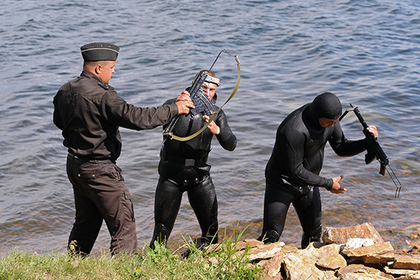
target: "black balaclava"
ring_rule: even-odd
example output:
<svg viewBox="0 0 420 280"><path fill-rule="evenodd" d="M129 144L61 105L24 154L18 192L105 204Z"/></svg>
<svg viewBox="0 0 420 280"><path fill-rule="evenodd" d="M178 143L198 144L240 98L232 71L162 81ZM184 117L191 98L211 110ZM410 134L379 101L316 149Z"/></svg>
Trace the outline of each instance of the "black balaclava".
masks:
<svg viewBox="0 0 420 280"><path fill-rule="evenodd" d="M308 116L312 124L321 129L319 122L319 118L323 117L329 119L336 119L340 117L342 113L342 106L340 101L337 96L330 92L326 92L317 96L309 106L308 111Z"/></svg>

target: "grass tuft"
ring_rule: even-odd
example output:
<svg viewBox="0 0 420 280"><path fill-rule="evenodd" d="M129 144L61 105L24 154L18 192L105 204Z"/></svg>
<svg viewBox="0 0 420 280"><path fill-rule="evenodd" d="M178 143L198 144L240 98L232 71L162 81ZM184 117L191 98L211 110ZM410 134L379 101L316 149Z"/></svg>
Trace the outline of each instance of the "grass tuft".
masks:
<svg viewBox="0 0 420 280"><path fill-rule="evenodd" d="M14 251L3 256L0 260L0 279L79 279L99 279L103 280L112 279L228 279L262 279L262 272L260 268L250 264L246 252L242 254L237 253L236 244L244 232L239 233L235 232L231 237L225 238L220 244L211 246L202 251L197 249L192 241L181 246L173 253L162 245L156 244L154 251L145 244L145 250L136 254L119 254L112 257L107 251L93 257L82 257L64 253L53 253L46 255L40 255L36 253L29 253ZM189 258L181 259L177 253L183 250L191 250Z"/></svg>

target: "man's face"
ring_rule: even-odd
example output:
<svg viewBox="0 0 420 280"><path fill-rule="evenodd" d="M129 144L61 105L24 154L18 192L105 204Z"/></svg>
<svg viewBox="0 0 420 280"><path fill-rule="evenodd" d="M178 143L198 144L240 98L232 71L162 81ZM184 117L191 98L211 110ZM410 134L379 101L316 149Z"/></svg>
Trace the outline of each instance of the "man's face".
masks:
<svg viewBox="0 0 420 280"><path fill-rule="evenodd" d="M212 100L216 92L217 85L213 83L204 82L202 85L203 93L207 96L209 100Z"/></svg>
<svg viewBox="0 0 420 280"><path fill-rule="evenodd" d="M323 128L332 127L336 121L338 121L339 118L335 119L329 119L324 117L320 117L322 118L319 118L319 123Z"/></svg>
<svg viewBox="0 0 420 280"><path fill-rule="evenodd" d="M113 73L115 73L115 68L114 70L115 65L115 61L105 61L98 64L99 70L98 77L101 79L103 83L108 84L109 84Z"/></svg>

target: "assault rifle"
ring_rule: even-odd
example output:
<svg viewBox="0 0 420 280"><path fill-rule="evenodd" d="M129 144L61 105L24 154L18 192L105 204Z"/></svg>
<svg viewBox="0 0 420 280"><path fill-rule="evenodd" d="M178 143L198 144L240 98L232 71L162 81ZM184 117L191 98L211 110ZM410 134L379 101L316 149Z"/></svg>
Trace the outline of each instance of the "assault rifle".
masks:
<svg viewBox="0 0 420 280"><path fill-rule="evenodd" d="M202 101L201 103L196 105L197 102L193 101L197 100L196 95L200 93L204 95L201 90L201 88L204 82L208 75L208 72L211 71L201 70L197 75L189 91L190 97L191 98L194 104L194 106L198 106L197 105L201 107L206 105L207 103L211 104L209 100L206 104ZM172 119L172 120L166 128L164 129L163 134L165 136L170 136L174 128L178 121L180 116L179 115ZM206 98L209 99L205 96L198 99L202 99L201 100Z"/></svg>
<svg viewBox="0 0 420 280"><path fill-rule="evenodd" d="M209 69L200 71L196 76L189 90L190 97L193 102L195 108L191 109L190 112L193 116L203 111L207 116L212 116L209 123L215 118L222 107L232 98L236 91L239 85L240 69L240 64L237 55L234 55L227 51L228 50L223 49L219 53ZM234 57L237 63L238 67L238 76L237 83L231 95L225 103L218 109L214 105L203 92L202 86L208 76L209 73L220 56L223 52L228 54ZM181 137L176 137L172 132L180 117L179 115L172 119L168 126L165 127L163 131L164 138L163 143L169 138L174 139L181 141ZM182 141L186 141L186 139L191 139L203 131L208 125L203 128L197 132L193 135L186 137L182 137Z"/></svg>
<svg viewBox="0 0 420 280"><path fill-rule="evenodd" d="M372 162L375 158L380 162L380 167L379 174L385 176L385 170L387 171L393 182L396 187L395 197L399 197L400 189L401 191L402 186L400 182L389 164L389 160L378 142L376 138L372 133L367 130L368 126L357 107L354 107L350 102L351 109L346 110L342 115L339 120L341 121L348 112L353 111L362 125L363 127L363 132L367 140L367 153L365 156L365 163L368 164Z"/></svg>
<svg viewBox="0 0 420 280"><path fill-rule="evenodd" d="M217 110L216 106L214 105L204 93L204 91L202 87L201 86L197 93L193 96L192 101L194 105L194 108L190 109L190 111L193 116L199 113L204 112L204 114L208 116L212 116Z"/></svg>

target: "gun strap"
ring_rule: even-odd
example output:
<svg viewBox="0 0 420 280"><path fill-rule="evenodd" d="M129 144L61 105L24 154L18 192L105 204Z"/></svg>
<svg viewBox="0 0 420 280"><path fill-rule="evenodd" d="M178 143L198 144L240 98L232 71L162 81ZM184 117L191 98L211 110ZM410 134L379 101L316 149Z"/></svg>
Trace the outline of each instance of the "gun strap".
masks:
<svg viewBox="0 0 420 280"><path fill-rule="evenodd" d="M223 104L212 116L205 126L204 126L199 130L193 134L185 137L175 136L172 132L169 134L170 138L182 142L190 140L194 138L203 132L209 125L217 116L222 109L233 97L235 95L240 83L240 63L239 59L237 55L234 55L225 50L222 51L234 57L237 63L237 66L238 72L236 84L232 92L228 98Z"/></svg>

